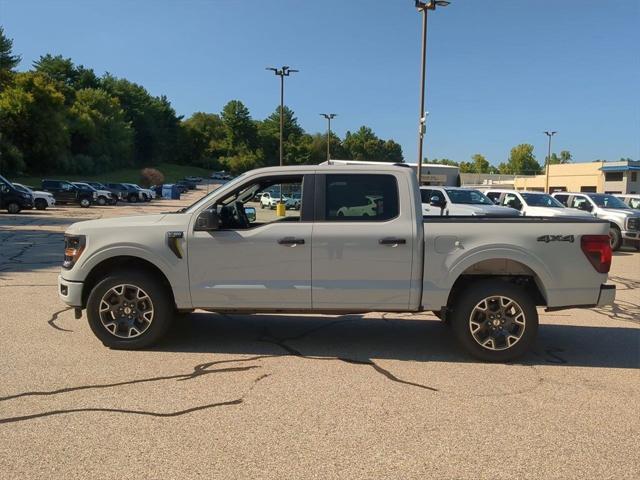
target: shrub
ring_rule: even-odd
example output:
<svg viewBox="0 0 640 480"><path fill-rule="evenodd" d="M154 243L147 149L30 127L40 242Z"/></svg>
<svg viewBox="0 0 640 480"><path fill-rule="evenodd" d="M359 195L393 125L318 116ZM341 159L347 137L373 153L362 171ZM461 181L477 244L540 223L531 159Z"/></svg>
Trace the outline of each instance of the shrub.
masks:
<svg viewBox="0 0 640 480"><path fill-rule="evenodd" d="M152 185L158 185L163 184L165 179L163 174L158 170L154 168L143 168L140 173L140 184L145 187L148 187Z"/></svg>

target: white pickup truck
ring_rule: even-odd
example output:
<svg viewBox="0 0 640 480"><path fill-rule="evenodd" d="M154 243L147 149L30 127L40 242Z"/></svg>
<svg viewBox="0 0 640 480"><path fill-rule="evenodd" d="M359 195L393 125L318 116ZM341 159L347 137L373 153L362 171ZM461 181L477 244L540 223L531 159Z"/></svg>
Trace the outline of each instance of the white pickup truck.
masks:
<svg viewBox="0 0 640 480"><path fill-rule="evenodd" d="M607 223L593 218L469 217L423 217L417 180L410 169L393 166L356 166L328 165L264 168L245 173L186 208L174 212L142 216L85 221L71 225L65 236L65 256L58 287L60 299L76 309L78 319L86 308L89 325L105 346L131 349L149 347L162 337L176 313L202 309L215 312L354 313L375 311L396 312L434 311L445 322L450 322L459 341L471 354L486 361L506 361L525 353L535 340L538 324L537 305L551 310L612 304L616 287L606 284L611 257ZM301 210L287 211L280 217L271 210L255 210L254 195L275 186L303 192ZM373 197L377 198L373 210L354 209Z"/></svg>

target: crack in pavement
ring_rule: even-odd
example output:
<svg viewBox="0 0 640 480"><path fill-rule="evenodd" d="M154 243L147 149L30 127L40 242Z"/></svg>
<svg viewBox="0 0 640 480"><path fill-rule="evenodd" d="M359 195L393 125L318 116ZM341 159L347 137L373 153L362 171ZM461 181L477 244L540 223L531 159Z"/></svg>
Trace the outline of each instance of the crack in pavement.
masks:
<svg viewBox="0 0 640 480"><path fill-rule="evenodd" d="M195 412L218 407L238 405L242 404L258 383L269 376L271 374L264 374L254 379L250 387L240 398L233 400L208 404L192 407L187 409L170 412L157 412L141 410L118 409L114 408L98 407L94 407L54 410L34 414L12 417L0 418L0 424L6 424L46 417L65 414L89 412L101 412L130 414L148 416L164 418L175 417Z"/></svg>
<svg viewBox="0 0 640 480"><path fill-rule="evenodd" d="M64 328L59 326L55 323L59 316L60 315L65 312L70 310L74 307L66 307L62 309L53 313L51 317L47 322L51 327L60 331L67 332L73 332L73 330L67 329Z"/></svg>

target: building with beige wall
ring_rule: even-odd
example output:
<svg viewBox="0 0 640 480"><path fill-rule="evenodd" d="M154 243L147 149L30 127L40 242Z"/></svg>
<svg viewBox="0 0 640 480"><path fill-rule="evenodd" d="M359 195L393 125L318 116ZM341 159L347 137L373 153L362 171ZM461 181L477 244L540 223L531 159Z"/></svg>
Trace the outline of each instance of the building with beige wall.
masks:
<svg viewBox="0 0 640 480"><path fill-rule="evenodd" d="M610 193L640 193L640 161L630 161L608 162L599 161L595 162L560 164L549 165L549 179L548 184L550 193L557 191ZM514 181L514 188L520 190L545 191L546 175L535 175L537 176L517 177Z"/></svg>

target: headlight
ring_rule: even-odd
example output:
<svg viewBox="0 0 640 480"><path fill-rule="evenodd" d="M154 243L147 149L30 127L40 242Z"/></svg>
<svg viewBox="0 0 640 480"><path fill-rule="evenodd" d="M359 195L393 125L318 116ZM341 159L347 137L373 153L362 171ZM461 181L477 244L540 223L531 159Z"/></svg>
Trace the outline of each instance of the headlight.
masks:
<svg viewBox="0 0 640 480"><path fill-rule="evenodd" d="M636 231L640 229L640 217L628 217L626 221L626 229L632 231Z"/></svg>
<svg viewBox="0 0 640 480"><path fill-rule="evenodd" d="M67 269L71 269L75 264L83 252L86 244L86 237L83 235L65 235L64 240L65 244L63 268Z"/></svg>
<svg viewBox="0 0 640 480"><path fill-rule="evenodd" d="M93 192L93 198L96 199L97 199L97 192Z"/></svg>

